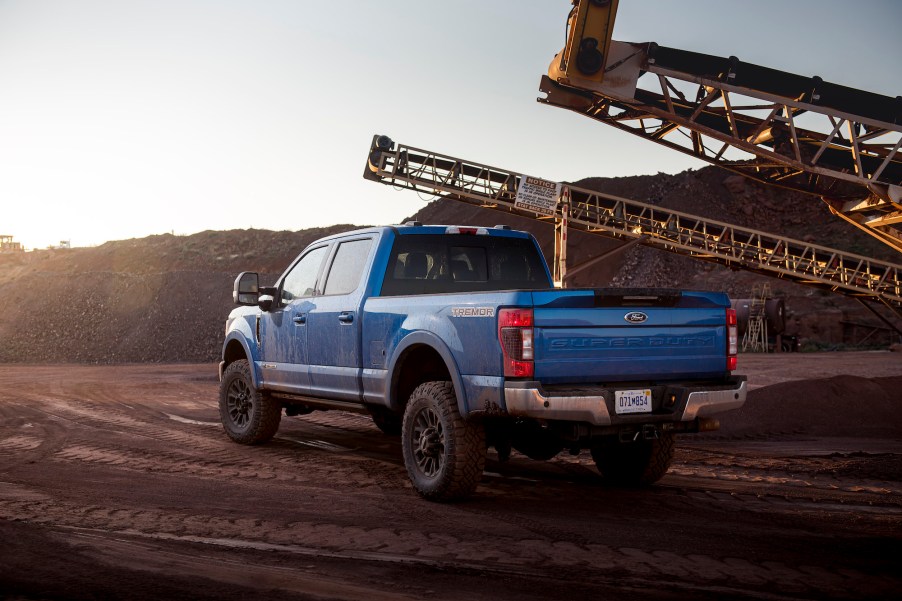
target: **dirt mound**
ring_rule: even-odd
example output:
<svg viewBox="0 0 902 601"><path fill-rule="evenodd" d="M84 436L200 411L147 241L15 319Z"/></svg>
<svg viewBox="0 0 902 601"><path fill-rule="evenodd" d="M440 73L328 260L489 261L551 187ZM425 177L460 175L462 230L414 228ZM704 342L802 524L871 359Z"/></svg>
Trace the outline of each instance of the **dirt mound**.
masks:
<svg viewBox="0 0 902 601"><path fill-rule="evenodd" d="M0 362L79 362L83 363L202 362L218 360L225 317L233 307L231 300L232 281L240 271L258 271L264 284L272 283L303 247L319 237L356 228L350 224L292 232L259 230L209 231L189 236L162 235L107 243L99 247L0 254ZM808 238L877 257L891 251L831 216L819 200L741 180L713 167L681 174L582 180L579 185L732 222ZM865 309L846 299L768 278L740 272L649 248L635 247L581 272L570 285L578 287L627 286L664 286L728 291L735 298L747 298L755 282L773 282L776 293L787 297L789 311L798 306L797 332L831 342L842 342L843 330L840 321L852 315L866 315ZM535 234L547 258L553 257L553 226L549 223L442 199L427 205L412 218L427 223L477 225L506 224ZM574 231L570 232L568 254L570 267L618 247L622 241ZM832 311L834 328L824 329L823 311Z"/></svg>
<svg viewBox="0 0 902 601"><path fill-rule="evenodd" d="M721 428L718 434L726 437L761 438L785 435L798 435L824 437L902 439L902 377L864 378L845 374L822 380L799 380L776 384L751 391L745 404L741 409L725 414L721 419Z"/></svg>
<svg viewBox="0 0 902 601"><path fill-rule="evenodd" d="M0 362L77 362L81 363L202 362L219 360L225 318L233 307L231 293L233 280L240 271L258 271L263 282L272 283L304 246L321 237L355 228L349 224L292 232L275 232L262 230L208 231L189 236L159 235L141 239L110 242L98 247L0 255Z"/></svg>

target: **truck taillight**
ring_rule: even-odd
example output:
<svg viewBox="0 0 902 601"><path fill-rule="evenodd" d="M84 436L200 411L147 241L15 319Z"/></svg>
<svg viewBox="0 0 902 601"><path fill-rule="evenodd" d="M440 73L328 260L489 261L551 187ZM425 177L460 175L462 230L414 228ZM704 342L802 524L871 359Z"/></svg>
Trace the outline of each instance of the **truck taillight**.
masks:
<svg viewBox="0 0 902 601"><path fill-rule="evenodd" d="M732 309L726 309L727 339L727 367L728 371L734 371L737 367L738 343L738 330L736 312Z"/></svg>
<svg viewBox="0 0 902 601"><path fill-rule="evenodd" d="M498 314L498 335L503 354L504 370L504 377L531 378L534 374L534 348L533 313L532 309L501 309Z"/></svg>
<svg viewBox="0 0 902 601"><path fill-rule="evenodd" d="M451 226L446 228L445 233L448 234L480 235L487 235L488 232L487 228L481 227L471 227Z"/></svg>

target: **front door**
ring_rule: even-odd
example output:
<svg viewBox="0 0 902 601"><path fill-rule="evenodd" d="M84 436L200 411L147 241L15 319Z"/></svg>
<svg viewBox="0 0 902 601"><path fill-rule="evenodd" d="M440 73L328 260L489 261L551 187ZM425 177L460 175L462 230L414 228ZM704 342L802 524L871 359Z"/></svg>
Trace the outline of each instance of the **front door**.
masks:
<svg viewBox="0 0 902 601"><path fill-rule="evenodd" d="M308 364L308 320L316 287L316 283L329 249L328 244L307 251L283 276L278 287L278 295L272 311L262 313L260 327L261 355L261 371L267 388L300 394L306 394L310 387Z"/></svg>

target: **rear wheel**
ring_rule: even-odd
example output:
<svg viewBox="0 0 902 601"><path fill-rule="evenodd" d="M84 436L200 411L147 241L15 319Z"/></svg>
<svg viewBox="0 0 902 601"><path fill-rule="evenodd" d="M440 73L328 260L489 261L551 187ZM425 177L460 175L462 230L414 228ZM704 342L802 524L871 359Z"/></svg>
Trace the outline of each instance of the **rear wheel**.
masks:
<svg viewBox="0 0 902 601"><path fill-rule="evenodd" d="M243 444L258 444L270 440L278 430L281 417L281 405L256 389L255 390L248 360L239 360L230 364L225 370L220 386L219 406L221 419L225 432L233 441Z"/></svg>
<svg viewBox="0 0 902 601"><path fill-rule="evenodd" d="M404 415L402 427L402 447L404 460L411 482L419 494L429 500L446 501L464 498L472 493L481 479L486 459L485 429L482 423L464 420L458 411L456 398L451 382L427 382L416 388L410 397Z"/></svg>
<svg viewBox="0 0 902 601"><path fill-rule="evenodd" d="M591 448L591 454L601 475L611 483L625 485L648 485L660 480L668 471L674 455L674 436L670 433L662 433L659 439L622 443L615 438L607 439Z"/></svg>

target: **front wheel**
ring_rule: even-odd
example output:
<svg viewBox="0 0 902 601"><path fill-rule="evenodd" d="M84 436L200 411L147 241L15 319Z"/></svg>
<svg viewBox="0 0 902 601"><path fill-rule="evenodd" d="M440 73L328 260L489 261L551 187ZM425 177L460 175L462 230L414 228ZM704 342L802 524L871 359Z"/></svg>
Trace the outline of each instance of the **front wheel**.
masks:
<svg viewBox="0 0 902 601"><path fill-rule="evenodd" d="M233 441L243 444L257 444L269 441L277 432L281 417L281 405L254 387L248 360L237 360L229 365L224 372L220 387L219 405L221 421L226 433Z"/></svg>
<svg viewBox="0 0 902 601"><path fill-rule="evenodd" d="M651 484L661 479L669 469L674 453L674 435L670 433L661 433L659 439L620 443L616 438L604 441L592 447L591 455L604 479L614 484L635 486Z"/></svg>
<svg viewBox="0 0 902 601"><path fill-rule="evenodd" d="M445 382L428 382L417 387L411 395L405 410L402 426L402 446L404 461L412 484L420 495L428 500L446 501L464 498L472 493L481 479L486 459L485 429L482 423L464 420L459 413L452 383Z"/></svg>

